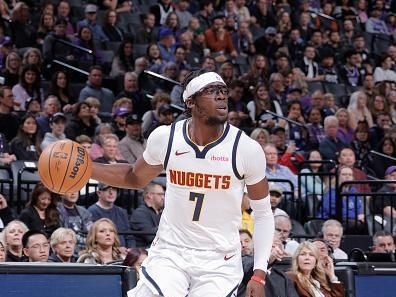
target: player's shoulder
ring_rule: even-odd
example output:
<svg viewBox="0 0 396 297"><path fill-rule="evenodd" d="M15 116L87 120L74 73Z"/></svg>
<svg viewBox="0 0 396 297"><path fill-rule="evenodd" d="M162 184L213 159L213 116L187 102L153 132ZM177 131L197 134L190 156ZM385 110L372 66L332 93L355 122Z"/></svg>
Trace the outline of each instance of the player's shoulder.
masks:
<svg viewBox="0 0 396 297"><path fill-rule="evenodd" d="M180 121L172 123L174 124L168 125L164 125L160 126L153 130L149 137L150 138L154 138L152 137L158 138L162 138L170 135L172 129L178 130L182 129L183 123L186 120L182 120Z"/></svg>
<svg viewBox="0 0 396 297"><path fill-rule="evenodd" d="M231 127L230 131L236 135L240 134L240 136L238 145L238 149L240 148L244 148L250 150L256 151L257 150L262 150L261 145L256 141L249 136L242 130L238 128L231 125L229 126Z"/></svg>

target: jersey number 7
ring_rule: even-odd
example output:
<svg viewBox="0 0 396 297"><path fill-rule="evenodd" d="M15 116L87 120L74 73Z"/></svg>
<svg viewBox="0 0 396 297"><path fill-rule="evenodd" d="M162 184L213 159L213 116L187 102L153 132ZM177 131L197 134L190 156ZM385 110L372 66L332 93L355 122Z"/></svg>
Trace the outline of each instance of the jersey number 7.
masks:
<svg viewBox="0 0 396 297"><path fill-rule="evenodd" d="M200 215L202 209L203 201L205 195L201 193L190 192L190 195L189 200L192 201L196 201L196 204L193 216L193 221L199 221Z"/></svg>

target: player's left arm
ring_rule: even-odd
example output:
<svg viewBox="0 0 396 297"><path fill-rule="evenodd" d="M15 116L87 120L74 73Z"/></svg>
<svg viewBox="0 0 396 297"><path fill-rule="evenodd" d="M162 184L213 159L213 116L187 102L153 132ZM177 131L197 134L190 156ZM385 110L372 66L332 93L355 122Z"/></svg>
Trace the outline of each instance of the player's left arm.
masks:
<svg viewBox="0 0 396 297"><path fill-rule="evenodd" d="M268 182L265 176L266 165L266 161L263 149L255 141L244 145L240 152L242 155L242 164L245 181L250 199L250 204L254 214L254 231L253 235L254 251L254 273L252 278L249 282L247 287L246 296L260 297L264 296L264 287L267 267L272 245L274 232L274 220L270 202ZM255 155L255 158L250 157ZM250 142L250 139L246 141Z"/></svg>

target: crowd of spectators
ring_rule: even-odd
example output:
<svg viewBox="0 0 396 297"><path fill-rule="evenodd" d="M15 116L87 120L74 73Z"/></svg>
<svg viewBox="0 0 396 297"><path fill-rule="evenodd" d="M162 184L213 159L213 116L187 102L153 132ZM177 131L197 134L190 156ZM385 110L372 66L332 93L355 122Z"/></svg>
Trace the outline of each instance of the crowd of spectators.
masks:
<svg viewBox="0 0 396 297"><path fill-rule="evenodd" d="M296 1L238 0L79 1L30 1L0 0L0 164L8 166L17 161L37 161L42 151L56 140L71 139L85 146L94 162L134 164L143 153L148 136L157 126L169 124L185 117L180 83L191 70L202 69L219 72L229 88L229 123L240 128L262 145L267 159L267 178L284 180L270 185L271 203L275 216L277 235L274 241L274 260L284 255L295 256L290 275L301 295L338 294L340 287L327 257L319 255L321 242L300 244L291 237L294 216L284 206L304 194L306 215L326 220L334 217L338 193L354 194L353 199L342 201L340 221L330 220L324 223L322 244L328 245L336 258L345 259L346 255L340 248L341 233L353 230L367 234L366 217L369 209L390 222L396 217L396 210L389 195L368 206L359 193L368 193L373 190L366 184L349 185L338 191L339 183L369 179L396 180L396 1L385 0L335 1L300 0ZM0 261L39 261L99 263L123 262L129 266L139 267L154 236L164 202L164 184L154 182L145 188L135 211L117 205L118 189L104 184L97 184L95 200L87 209L79 204L79 192L58 197L39 183L29 196L25 209L17 214L7 203L9 197L0 193L0 228L4 228L0 242ZM242 252L247 255L253 252L250 246L252 224L248 197L243 197L241 238ZM387 182L379 191L387 194L395 192L395 185ZM322 174L328 172L337 176L338 184ZM131 236L129 231L145 231L143 236ZM344 224L353 220L353 226ZM299 180L301 174L309 176Z"/></svg>

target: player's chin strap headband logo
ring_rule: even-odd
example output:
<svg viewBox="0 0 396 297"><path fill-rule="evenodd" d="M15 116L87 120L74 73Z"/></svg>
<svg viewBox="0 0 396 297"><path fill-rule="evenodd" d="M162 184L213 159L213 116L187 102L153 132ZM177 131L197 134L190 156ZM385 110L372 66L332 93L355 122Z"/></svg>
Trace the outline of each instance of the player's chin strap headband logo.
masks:
<svg viewBox="0 0 396 297"><path fill-rule="evenodd" d="M214 83L221 83L225 85L226 85L224 81L219 74L218 74L214 72L207 72L193 79L188 83L184 92L183 93L183 100L186 101L186 99L190 97L208 85Z"/></svg>

